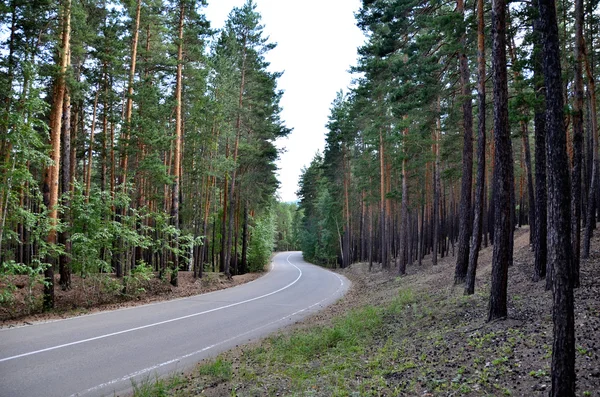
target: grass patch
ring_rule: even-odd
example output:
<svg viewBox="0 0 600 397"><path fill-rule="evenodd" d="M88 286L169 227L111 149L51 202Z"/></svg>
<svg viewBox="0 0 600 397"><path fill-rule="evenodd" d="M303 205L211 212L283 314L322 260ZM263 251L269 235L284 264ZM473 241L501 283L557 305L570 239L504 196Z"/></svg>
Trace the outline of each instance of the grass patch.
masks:
<svg viewBox="0 0 600 397"><path fill-rule="evenodd" d="M210 363L204 364L198 367L198 375L203 376L209 377L211 381L216 382L221 382L230 380L233 372L232 365L230 362L226 361L220 357Z"/></svg>

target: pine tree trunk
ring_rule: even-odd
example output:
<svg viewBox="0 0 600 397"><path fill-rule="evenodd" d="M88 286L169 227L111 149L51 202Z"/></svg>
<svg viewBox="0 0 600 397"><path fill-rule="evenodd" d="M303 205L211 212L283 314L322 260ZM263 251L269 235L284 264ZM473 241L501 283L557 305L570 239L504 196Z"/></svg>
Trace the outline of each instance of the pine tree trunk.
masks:
<svg viewBox="0 0 600 397"><path fill-rule="evenodd" d="M344 183L344 219L345 217L344 229L343 262L342 267L345 268L349 267L351 263L351 251L350 247L351 241L351 224L349 202L350 169L349 159L347 157L347 149L345 144L343 145Z"/></svg>
<svg viewBox="0 0 600 397"><path fill-rule="evenodd" d="M455 284L464 283L467 272L469 259L469 243L472 231L472 209L471 205L472 185L473 153L473 120L470 79L470 75L467 58L465 51L466 42L464 31L460 41L460 52L459 57L460 79L462 100L463 122L463 140L462 173L460 206L459 225L458 249L455 272ZM464 0L457 0L457 12L461 14L461 18L464 19Z"/></svg>
<svg viewBox="0 0 600 397"><path fill-rule="evenodd" d="M91 189L91 180L93 160L93 151L95 136L95 129L97 113L98 102L99 92L99 88L96 92L94 102L92 114L92 122L90 128L90 141L88 151L88 158L86 176L85 187L85 191L86 203L89 202L89 197Z"/></svg>
<svg viewBox="0 0 600 397"><path fill-rule="evenodd" d="M531 154L528 128L526 123L522 122L522 141L524 153L524 161L526 170L527 178L528 207L528 223L530 226L530 244L532 245L536 238L535 233L536 229L535 224L535 199L533 178L532 171Z"/></svg>
<svg viewBox="0 0 600 397"><path fill-rule="evenodd" d="M599 190L598 181L600 174L599 144L598 140L597 115L597 105L595 87L595 79L591 69L590 62L585 51L585 46L583 46L585 66L588 82L588 92L590 96L590 112L591 126L593 141L593 151L591 181L588 194L588 203L586 225L584 237L582 258L587 259L590 253L590 242L592 235L592 230L596 227L595 211L598 206L597 197L597 191Z"/></svg>
<svg viewBox="0 0 600 397"><path fill-rule="evenodd" d="M379 130L379 149L380 171L380 260L383 269L388 267L386 236L386 230L385 223L386 225L385 212L385 166L384 153L383 130L381 127Z"/></svg>
<svg viewBox="0 0 600 397"><path fill-rule="evenodd" d="M436 126L434 132L434 140L433 149L435 158L435 162L433 166L433 198L432 221L432 264L437 266L439 249L440 231L440 192L441 188L440 171L440 138L441 130L440 99L438 96L436 106L437 115L436 118Z"/></svg>
<svg viewBox="0 0 600 397"><path fill-rule="evenodd" d="M572 258L570 193L569 167L566 149L566 140L564 120L564 108L558 32L554 0L538 0L539 11L544 40L543 63L546 91L546 123L547 131L546 150L548 165L548 235L549 256L548 260L553 270L553 309L554 335L552 355L552 388L549 396L562 397L575 396L575 345L574 322L574 305L571 262Z"/></svg>
<svg viewBox="0 0 600 397"><path fill-rule="evenodd" d="M468 270L465 285L465 295L472 295L474 292L479 251L481 246L484 211L486 160L486 89L485 85L486 77L485 48L485 33L484 0L477 0L478 38L478 50L477 54L478 72L478 132L477 155L477 170L474 209L474 215L472 240L470 248Z"/></svg>
<svg viewBox="0 0 600 397"><path fill-rule="evenodd" d="M575 0L575 35L574 58L574 91L573 114L573 141L572 196L572 229L573 263L572 268L573 270L572 279L574 287L579 287L580 281L579 271L580 267L581 217L582 182L583 154L583 106L584 90L582 70L584 48L583 31L584 18L583 5L583 0Z"/></svg>
<svg viewBox="0 0 600 397"><path fill-rule="evenodd" d="M184 19L184 1L180 0L180 9L178 33L178 62L177 67L175 97L176 95L175 122L175 136L173 174L173 181L171 201L171 215L172 223L176 229L180 229L179 214L179 200L180 194L181 172L182 142L182 81L183 59L183 41ZM173 265L170 282L174 286L178 286L179 254L173 255ZM176 237L174 243L176 250L178 247L178 237Z"/></svg>
<svg viewBox="0 0 600 397"><path fill-rule="evenodd" d="M62 144L61 148L62 154L62 162L61 166L62 174L61 182L62 198L62 203L64 207L64 212L62 216L62 221L68 226L58 234L58 242L64 246L64 254L59 255L59 268L60 278L59 283L63 291L71 290L71 262L70 258L71 250L70 232L69 231L72 226L70 216L71 188L71 122L71 98L67 89L64 96L63 111L62 134Z"/></svg>
<svg viewBox="0 0 600 397"><path fill-rule="evenodd" d="M494 133L495 149L494 186L495 195L494 202L494 241L492 267L492 275L488 321L507 317L507 290L508 268L510 261L511 238L513 226L512 195L513 176L512 151L509 128L508 109L508 93L506 59L506 0L493 0L492 9L492 64L494 107Z"/></svg>
<svg viewBox="0 0 600 397"><path fill-rule="evenodd" d="M240 274L245 274L248 268L247 263L248 241L248 205L246 201L244 204L243 228L242 231L242 252L241 265Z"/></svg>
<svg viewBox="0 0 600 397"><path fill-rule="evenodd" d="M407 161L408 163L407 145L408 129L403 129L403 135L404 139L402 143L404 157L402 161L402 190L401 213L400 249L399 274L403 276L406 272L406 268L408 253L408 230L409 226L408 217L408 178Z"/></svg>
<svg viewBox="0 0 600 397"><path fill-rule="evenodd" d="M61 12L62 35L59 56L59 69L54 91L50 119L50 136L51 156L53 163L44 170L44 182L43 187L44 199L46 206L49 210L49 219L51 228L47 238L48 244L56 244L57 240L57 230L56 230L58 214L57 208L58 200L60 165L62 120L64 99L66 90L66 75L68 64L70 49L71 17L71 0L65 0ZM53 266L49 266L45 271L44 275L45 279L43 307L47 310L54 307L54 271ZM52 258L48 258L48 263L53 263Z"/></svg>
<svg viewBox="0 0 600 397"><path fill-rule="evenodd" d="M547 192L546 161L546 131L545 108L545 88L543 83L542 60L542 33L540 30L540 22L537 18L533 24L534 41L533 62L533 66L535 90L537 102L534 115L535 141L535 167L536 229L534 247L535 256L533 281L537 282L546 277L547 263Z"/></svg>

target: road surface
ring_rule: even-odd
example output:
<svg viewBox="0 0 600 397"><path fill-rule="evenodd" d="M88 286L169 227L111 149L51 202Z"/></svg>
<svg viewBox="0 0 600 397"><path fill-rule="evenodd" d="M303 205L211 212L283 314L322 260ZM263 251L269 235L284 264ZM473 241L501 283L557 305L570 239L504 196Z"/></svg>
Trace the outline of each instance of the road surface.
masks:
<svg viewBox="0 0 600 397"><path fill-rule="evenodd" d="M0 330L0 397L64 396L92 396L121 395L131 391L133 382L140 383L167 374L189 368L201 360L236 346L261 337L317 311L340 298L348 290L349 282L346 278L303 261L300 252L286 252L275 255L270 273L254 281L233 288L188 298L20 327Z"/></svg>

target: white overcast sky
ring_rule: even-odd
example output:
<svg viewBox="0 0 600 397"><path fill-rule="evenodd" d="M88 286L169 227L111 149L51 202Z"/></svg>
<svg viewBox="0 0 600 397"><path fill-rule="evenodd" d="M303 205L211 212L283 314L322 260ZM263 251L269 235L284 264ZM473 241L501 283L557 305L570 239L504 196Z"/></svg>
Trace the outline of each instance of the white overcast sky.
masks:
<svg viewBox="0 0 600 397"><path fill-rule="evenodd" d="M265 34L278 46L265 57L271 64L271 71L285 71L278 84L284 92L282 100L282 118L288 128L294 128L289 137L278 142L278 146L286 148L278 163L280 186L278 193L282 201L295 201L298 181L302 168L309 165L316 152L323 150L329 111L337 91L347 88L351 82L349 67L356 64L357 48L364 43L364 36L356 25L354 13L360 9L361 0L254 0L261 15ZM210 0L204 11L213 28L221 28L232 8L242 6L245 0Z"/></svg>

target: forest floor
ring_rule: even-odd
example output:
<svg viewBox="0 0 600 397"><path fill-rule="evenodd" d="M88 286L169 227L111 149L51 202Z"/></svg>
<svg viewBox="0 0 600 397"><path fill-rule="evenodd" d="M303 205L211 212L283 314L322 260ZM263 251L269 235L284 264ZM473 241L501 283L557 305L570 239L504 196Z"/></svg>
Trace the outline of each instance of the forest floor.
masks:
<svg viewBox="0 0 600 397"><path fill-rule="evenodd" d="M112 274L96 274L85 277L72 274L72 288L64 292L59 285L59 276L55 277L55 309L49 312L42 312L43 284L33 283L28 276L7 276L0 280L0 291L5 290L9 284L15 287L0 306L0 328L12 327L31 324L35 322L60 319L102 311L112 310L155 302L191 296L231 287L248 282L260 277L263 273L250 273L233 277L229 281L222 273L205 272L202 278L195 279L192 272L180 271L178 275L178 287L172 287L168 280L161 280L153 273L135 274L127 279L127 289L123 290L123 280L118 279Z"/></svg>
<svg viewBox="0 0 600 397"><path fill-rule="evenodd" d="M422 265L409 267L407 276L397 277L395 272L375 268L370 272L367 264L357 264L339 271L352 281L352 288L344 298L315 315L259 342L237 348L200 364L188 373L174 374L168 379L150 379L135 386L135 396L288 396L540 396L547 395L551 385L550 372L552 345L552 294L544 290L544 282L531 282L533 262L528 229L518 229L515 238L514 266L509 269L509 318L502 321L486 322L492 251L491 246L481 250L475 296L463 296L463 286L453 286L454 256L443 258L435 268L427 256ZM575 291L577 396L600 396L600 239L595 237L592 244L591 258L581 263L581 287Z"/></svg>

